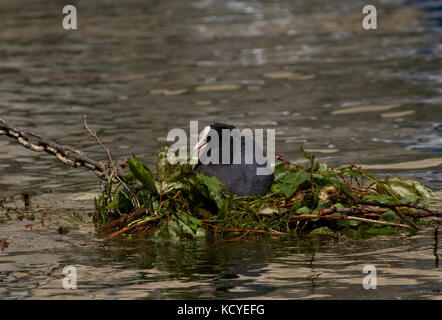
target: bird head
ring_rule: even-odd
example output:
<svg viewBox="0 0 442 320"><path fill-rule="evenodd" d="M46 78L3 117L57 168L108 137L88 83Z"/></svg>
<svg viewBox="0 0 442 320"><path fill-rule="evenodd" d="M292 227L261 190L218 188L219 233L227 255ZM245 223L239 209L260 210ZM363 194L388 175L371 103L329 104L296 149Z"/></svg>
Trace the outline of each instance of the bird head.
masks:
<svg viewBox="0 0 442 320"><path fill-rule="evenodd" d="M199 140L193 149L193 153L200 153L204 149L208 147L214 140L212 139L217 139L217 147L221 147L223 130L232 130L237 128L234 126L221 123L215 123L204 128L201 132L199 136Z"/></svg>

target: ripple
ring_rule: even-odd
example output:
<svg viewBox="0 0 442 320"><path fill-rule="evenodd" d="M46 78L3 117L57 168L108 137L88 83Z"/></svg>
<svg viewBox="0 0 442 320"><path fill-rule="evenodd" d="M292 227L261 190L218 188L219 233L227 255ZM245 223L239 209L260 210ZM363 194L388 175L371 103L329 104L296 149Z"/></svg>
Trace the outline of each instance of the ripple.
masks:
<svg viewBox="0 0 442 320"><path fill-rule="evenodd" d="M385 113L381 114L381 117L384 118L397 118L407 116L415 113L415 111L413 110L405 110L407 111L393 112L389 113Z"/></svg>
<svg viewBox="0 0 442 320"><path fill-rule="evenodd" d="M401 105L399 104L393 104L389 105L368 105L364 106L350 107L345 109L332 111L331 114L334 115L351 114L355 114L369 112L375 112L384 111L399 107Z"/></svg>
<svg viewBox="0 0 442 320"><path fill-rule="evenodd" d="M442 158L433 158L431 159L427 159L411 161L401 162L397 163L379 164L360 164L360 166L366 169L379 169L398 170L421 169L434 167L442 165Z"/></svg>
<svg viewBox="0 0 442 320"><path fill-rule="evenodd" d="M241 86L233 84L211 84L213 85L209 85L199 86L195 88L196 92L211 92L228 91L237 90L241 88Z"/></svg>

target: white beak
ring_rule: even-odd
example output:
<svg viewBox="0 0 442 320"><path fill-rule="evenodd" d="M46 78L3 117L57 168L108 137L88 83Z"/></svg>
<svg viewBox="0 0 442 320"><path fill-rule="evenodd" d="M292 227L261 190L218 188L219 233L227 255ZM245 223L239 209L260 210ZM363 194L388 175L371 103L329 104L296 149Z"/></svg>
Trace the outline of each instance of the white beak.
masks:
<svg viewBox="0 0 442 320"><path fill-rule="evenodd" d="M207 145L207 138L211 128L212 127L208 126L204 128L200 135L200 139L196 145L194 146L193 151L194 154L197 153L203 148Z"/></svg>
<svg viewBox="0 0 442 320"><path fill-rule="evenodd" d="M193 151L194 154L199 152L200 150L206 146L208 142L204 140L201 140L194 146Z"/></svg>

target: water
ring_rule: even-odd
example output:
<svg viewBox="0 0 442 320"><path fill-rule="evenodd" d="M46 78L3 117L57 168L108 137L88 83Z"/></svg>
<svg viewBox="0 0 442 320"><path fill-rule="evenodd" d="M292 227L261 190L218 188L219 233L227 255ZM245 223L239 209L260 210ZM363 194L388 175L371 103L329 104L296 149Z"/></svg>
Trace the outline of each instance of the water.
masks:
<svg viewBox="0 0 442 320"><path fill-rule="evenodd" d="M442 208L441 65L440 22L437 9L432 11L425 2L381 1L375 3L378 10L378 31L362 30L361 25L363 1L226 1L216 0L182 1L78 2L78 30L65 31L62 27L62 1L21 1L4 0L0 5L0 115L21 127L35 130L62 143L75 145L93 159L106 159L106 155L84 131L82 123L83 113L119 162L134 153L149 165L154 163L156 150L165 144L167 132L174 127L189 129L189 120L199 120L200 128L215 121L230 123L241 128L275 128L277 135L276 151L292 161L302 162L298 146L302 144L320 160L335 166L352 163L362 164L378 175L392 174L418 180L436 191L435 208ZM9 246L0 252L0 297L5 299L74 298L100 298L111 299L229 298L440 299L442 277L431 232L427 231L397 239L380 239L359 243L343 243L321 239L154 244L144 241L102 241L96 234L90 216L93 212L93 198L99 191L99 183L93 174L82 169L66 169L50 156L34 153L3 137L0 141L0 195L6 196L25 190L53 189L53 193L35 197L32 206L37 220L20 220L11 212L12 220L0 223L0 239L7 239ZM368 264L375 265L378 271L378 289L364 290L362 268ZM64 290L62 286L64 265L77 266L78 290ZM58 235L57 230L61 224L72 229L67 235ZM44 218L44 224L25 227Z"/></svg>

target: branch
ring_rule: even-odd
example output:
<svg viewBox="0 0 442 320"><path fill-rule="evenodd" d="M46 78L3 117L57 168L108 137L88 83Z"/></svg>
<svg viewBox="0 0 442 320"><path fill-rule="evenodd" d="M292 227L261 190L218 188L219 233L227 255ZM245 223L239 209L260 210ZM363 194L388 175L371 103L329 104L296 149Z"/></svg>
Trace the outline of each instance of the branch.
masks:
<svg viewBox="0 0 442 320"><path fill-rule="evenodd" d="M155 222L161 219L163 217L158 217L150 219L142 221L126 227L120 230L113 233L107 237L107 239L112 238L118 237L121 234L136 228L141 226Z"/></svg>
<svg viewBox="0 0 442 320"><path fill-rule="evenodd" d="M339 215L333 216L329 215L325 216L313 215L303 215L295 219L290 220L289 222L294 222L303 220L307 220L320 218L329 219L343 219L352 220L369 223L374 224L393 226L406 228L413 229L411 226L397 223L382 221L370 219L351 216L343 215ZM337 209L341 209L343 208L339 208Z"/></svg>
<svg viewBox="0 0 442 320"><path fill-rule="evenodd" d="M110 167L113 168L115 168L113 159L110 153L110 150L105 146L97 135L96 132L91 131L87 123L87 117L85 113L83 116L84 127L88 132L90 137L91 135L100 145L106 153L108 157L110 163Z"/></svg>
<svg viewBox="0 0 442 320"><path fill-rule="evenodd" d="M427 208L419 206L409 203L386 203L370 200L358 200L359 205L360 204L372 206L385 207L392 209L394 209L400 207L404 207L413 208L419 210L427 211L427 212L431 214L424 216L431 216L442 217L442 212L438 211L431 210ZM409 214L416 217L420 217L424 215L419 215Z"/></svg>
<svg viewBox="0 0 442 320"><path fill-rule="evenodd" d="M118 219L112 221L100 227L99 226L100 231L104 231L115 227L125 225L131 221L133 221L147 212L147 209L140 209L142 210L137 210L132 213L128 215L126 215Z"/></svg>
<svg viewBox="0 0 442 320"><path fill-rule="evenodd" d="M96 133L96 132L91 131L87 123L87 118L86 114L83 114L83 120L85 129L88 131L89 135L93 137L105 151L108 157L109 161L109 166L115 174L115 178L120 182L129 193L131 196L131 201L135 209L136 207L137 209L137 199L135 195L134 195L132 191L122 179L120 176L119 171L117 166L115 166L115 163L111 155L110 151L102 142Z"/></svg>

